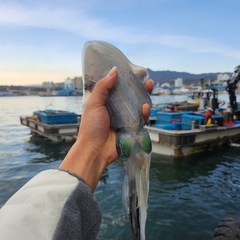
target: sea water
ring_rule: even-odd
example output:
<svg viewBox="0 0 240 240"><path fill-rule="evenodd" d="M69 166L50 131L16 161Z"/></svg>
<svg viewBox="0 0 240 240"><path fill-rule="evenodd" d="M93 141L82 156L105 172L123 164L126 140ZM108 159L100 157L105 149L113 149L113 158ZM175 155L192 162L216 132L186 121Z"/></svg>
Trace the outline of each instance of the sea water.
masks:
<svg viewBox="0 0 240 240"><path fill-rule="evenodd" d="M230 146L202 154L179 161L174 161L166 157L153 155L150 173L149 208L146 229L147 240L157 239L166 240L211 240L214 230L221 218L227 215L240 215L240 148L238 143ZM31 115L33 111L49 109L72 111L79 114L82 112L81 97L35 97L0 97L0 206L4 204L9 197L31 178L39 172L46 169L57 168L69 149L72 143L51 143L43 138L31 135L28 128L20 124L19 115ZM96 189L95 194L101 208L103 217L98 237L99 240L116 239L120 240L131 239L130 227L122 205L121 194L121 188L123 173L123 163L119 160L109 166L103 175ZM152 98L155 103L182 100L186 97L161 96Z"/></svg>

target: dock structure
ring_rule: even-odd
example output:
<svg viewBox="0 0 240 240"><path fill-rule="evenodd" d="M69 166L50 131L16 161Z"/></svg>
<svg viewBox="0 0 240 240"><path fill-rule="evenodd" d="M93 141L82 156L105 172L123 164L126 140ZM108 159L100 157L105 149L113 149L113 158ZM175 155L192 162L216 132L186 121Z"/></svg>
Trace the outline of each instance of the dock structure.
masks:
<svg viewBox="0 0 240 240"><path fill-rule="evenodd" d="M48 124L40 121L36 119L32 118L32 116L28 117L29 116L21 116L20 119L21 124L30 128L31 132L38 135L42 136L54 142L58 142L66 140L68 141L77 139L76 138L79 130L79 123L70 124ZM79 117L79 121L80 123L80 115Z"/></svg>
<svg viewBox="0 0 240 240"><path fill-rule="evenodd" d="M164 125L168 129L161 129L162 125L156 126L145 126L149 133L152 144L152 151L153 153L175 158L180 158L215 149L221 146L240 140L240 122L238 123L234 123L230 125L225 125L221 123L221 126L214 124L208 126L204 125L199 125L195 127L195 123L190 130L189 128L183 124L180 130L169 130L169 124ZM56 124L43 122L33 116L21 116L20 119L22 125L29 127L32 133L42 136L54 142L69 141L74 141L77 137L81 116L77 114L78 118L74 123L66 123ZM178 127L179 123L174 123ZM175 113L174 117L176 117Z"/></svg>

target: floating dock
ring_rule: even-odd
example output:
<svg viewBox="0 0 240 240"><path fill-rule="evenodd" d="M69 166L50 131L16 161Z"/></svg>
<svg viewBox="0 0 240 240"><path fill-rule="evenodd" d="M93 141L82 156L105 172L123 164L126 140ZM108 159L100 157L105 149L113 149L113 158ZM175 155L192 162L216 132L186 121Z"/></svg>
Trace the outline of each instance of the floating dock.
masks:
<svg viewBox="0 0 240 240"><path fill-rule="evenodd" d="M25 126L29 127L32 133L37 134L46 138L52 141L57 142L68 140L66 141L74 140L78 137L77 136L79 128L80 116L79 117L78 123L68 124L50 124L42 122L37 119L34 119L31 115L30 117L22 116L21 115L20 120L21 124Z"/></svg>

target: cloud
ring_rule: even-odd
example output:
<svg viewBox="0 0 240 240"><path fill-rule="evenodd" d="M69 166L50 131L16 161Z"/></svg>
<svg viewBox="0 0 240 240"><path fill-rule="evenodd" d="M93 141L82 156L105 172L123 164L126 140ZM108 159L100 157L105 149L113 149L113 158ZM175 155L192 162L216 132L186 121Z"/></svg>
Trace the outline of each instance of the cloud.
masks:
<svg viewBox="0 0 240 240"><path fill-rule="evenodd" d="M171 48L176 48L183 49L195 53L206 53L215 54L239 60L240 58L240 51L233 48L210 39L191 36L185 36L170 34L162 34L156 35L156 33L149 30L145 31L139 27L127 25L114 25L114 23L103 18L98 17L98 18L92 16L87 10L86 6L78 7L77 10L66 8L55 8L48 6L34 7L30 7L11 4L0 4L0 25L8 25L28 27L33 27L62 30L60 31L70 32L86 39L102 39L108 41L129 44L141 45L142 46L147 44L150 45L163 46Z"/></svg>
<svg viewBox="0 0 240 240"><path fill-rule="evenodd" d="M161 35L156 38L158 42L169 47L186 49L188 51L198 53L207 53L216 54L240 60L240 51L226 45L219 42L214 41L210 39L199 37L186 36L176 35Z"/></svg>
<svg viewBox="0 0 240 240"><path fill-rule="evenodd" d="M56 29L74 33L85 37L94 36L96 35L101 37L104 36L107 38L111 35L115 35L118 31L125 31L121 26L117 30L103 19L99 18L94 18L88 15L83 9L79 9L76 11L68 9L67 10L59 8L52 9L48 7L41 7L35 8L25 7L18 5L5 5L1 4L0 7L0 25L9 25L31 27L38 27L52 29Z"/></svg>
<svg viewBox="0 0 240 240"><path fill-rule="evenodd" d="M25 7L18 5L0 5L0 24L8 24L18 26L38 27L49 28L63 29L71 28L70 22L68 21L72 19L72 13L68 11L61 9L52 9L45 7L41 7L35 8Z"/></svg>

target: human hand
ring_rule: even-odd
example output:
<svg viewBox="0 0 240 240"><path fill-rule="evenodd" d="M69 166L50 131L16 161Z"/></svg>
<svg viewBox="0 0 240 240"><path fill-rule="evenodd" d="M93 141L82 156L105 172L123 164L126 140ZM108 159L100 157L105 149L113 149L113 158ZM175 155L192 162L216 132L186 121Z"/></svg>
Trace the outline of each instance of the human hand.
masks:
<svg viewBox="0 0 240 240"><path fill-rule="evenodd" d="M102 173L108 165L118 157L116 146L116 132L110 128L110 118L105 104L106 98L107 100L109 90L113 87L117 79L117 71L114 67L105 77L97 82L86 104L84 112L82 116L78 137L76 142L62 163L60 168L74 173L83 178L93 191L94 190ZM147 103L142 106L142 114L145 120L147 120L150 112L150 107ZM153 84L152 80L148 80L143 83L148 92L152 92Z"/></svg>

